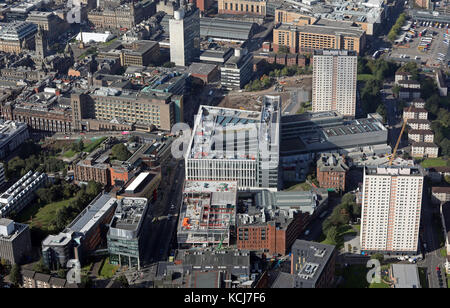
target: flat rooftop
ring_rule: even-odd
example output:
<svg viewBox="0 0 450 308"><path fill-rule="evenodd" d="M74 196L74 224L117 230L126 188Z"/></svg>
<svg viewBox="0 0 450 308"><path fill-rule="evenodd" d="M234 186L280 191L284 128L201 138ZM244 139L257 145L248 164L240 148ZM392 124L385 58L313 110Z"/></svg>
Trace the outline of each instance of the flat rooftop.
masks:
<svg viewBox="0 0 450 308"><path fill-rule="evenodd" d="M365 168L365 173L368 175L397 175L402 176L406 175L415 176L423 176L423 172L420 167L416 166L413 167L409 166L388 166L374 167L370 166Z"/></svg>
<svg viewBox="0 0 450 308"><path fill-rule="evenodd" d="M140 226L145 214L148 202L146 198L130 198L126 197L118 200L118 205L115 212L114 218L111 224L111 228L130 231L137 231Z"/></svg>

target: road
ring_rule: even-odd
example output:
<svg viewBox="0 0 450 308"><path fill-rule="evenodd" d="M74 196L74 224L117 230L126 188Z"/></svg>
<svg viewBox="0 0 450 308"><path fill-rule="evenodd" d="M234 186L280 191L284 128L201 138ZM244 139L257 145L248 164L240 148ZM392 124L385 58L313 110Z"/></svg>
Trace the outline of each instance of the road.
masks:
<svg viewBox="0 0 450 308"><path fill-rule="evenodd" d="M433 213L439 213L438 208L431 203L428 196L427 189L427 185L424 185L424 193L422 209L421 226L421 233L423 242L426 244L426 249L422 250L425 252L425 256L424 260L418 262L418 267L426 267L428 283L430 288L440 288L439 277L435 267L440 267L443 274L442 277L442 286L446 287L445 269L444 265L445 259L440 254L440 247L439 239L433 218Z"/></svg>

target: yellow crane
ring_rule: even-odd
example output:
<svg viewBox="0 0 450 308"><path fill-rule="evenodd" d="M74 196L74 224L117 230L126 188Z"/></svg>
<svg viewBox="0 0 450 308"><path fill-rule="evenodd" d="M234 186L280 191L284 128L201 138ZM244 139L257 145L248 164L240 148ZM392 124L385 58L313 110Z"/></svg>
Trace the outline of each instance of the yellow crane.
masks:
<svg viewBox="0 0 450 308"><path fill-rule="evenodd" d="M404 131L407 123L407 118L403 118L403 124L400 133L393 151L389 161L389 166L391 166L395 158L396 153L400 142ZM407 112L409 113L411 111L412 105L408 108Z"/></svg>

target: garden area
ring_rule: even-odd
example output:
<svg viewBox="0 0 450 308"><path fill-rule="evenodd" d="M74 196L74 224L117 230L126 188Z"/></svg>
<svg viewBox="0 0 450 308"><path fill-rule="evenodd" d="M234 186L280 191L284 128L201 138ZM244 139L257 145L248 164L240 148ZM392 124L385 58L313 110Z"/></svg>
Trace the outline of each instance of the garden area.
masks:
<svg viewBox="0 0 450 308"><path fill-rule="evenodd" d="M96 149L101 143L107 139L107 137L103 137L99 138L93 138L89 140L85 141L81 139L71 144L70 147L63 148L63 156L66 158L70 158L79 153L84 152L90 153Z"/></svg>
<svg viewBox="0 0 450 308"><path fill-rule="evenodd" d="M341 288L390 288L389 281L388 273L389 265L381 265L381 280L378 284L373 280L370 284L367 280L367 274L371 268L368 268L364 265L356 264L358 265L350 265L336 268L336 277L340 276L343 278L343 282L336 287Z"/></svg>

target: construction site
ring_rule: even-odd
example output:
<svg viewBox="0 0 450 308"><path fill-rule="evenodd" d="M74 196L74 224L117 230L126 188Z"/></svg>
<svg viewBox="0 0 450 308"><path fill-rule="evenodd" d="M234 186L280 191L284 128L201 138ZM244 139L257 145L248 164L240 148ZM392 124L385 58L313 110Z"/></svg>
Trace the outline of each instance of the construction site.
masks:
<svg viewBox="0 0 450 308"><path fill-rule="evenodd" d="M183 196L177 235L178 241L180 248L189 248L201 246L218 245L219 250L224 245L230 245L230 233L232 226L235 226L236 222L237 182L207 181L191 181L187 180L184 187Z"/></svg>

